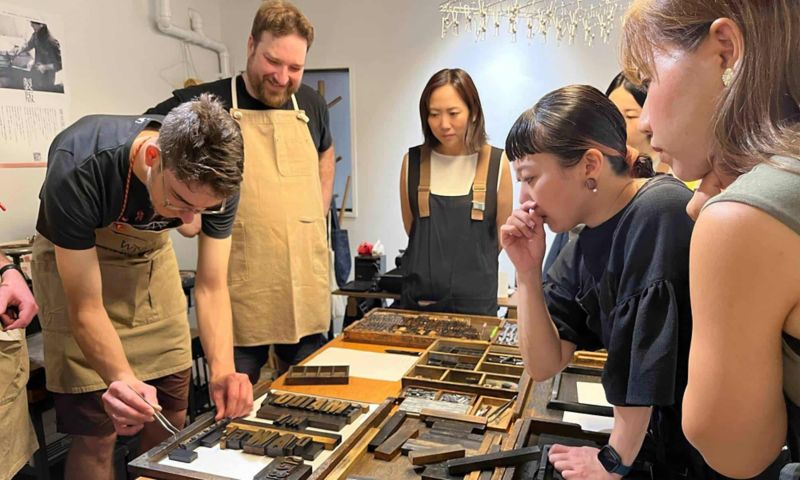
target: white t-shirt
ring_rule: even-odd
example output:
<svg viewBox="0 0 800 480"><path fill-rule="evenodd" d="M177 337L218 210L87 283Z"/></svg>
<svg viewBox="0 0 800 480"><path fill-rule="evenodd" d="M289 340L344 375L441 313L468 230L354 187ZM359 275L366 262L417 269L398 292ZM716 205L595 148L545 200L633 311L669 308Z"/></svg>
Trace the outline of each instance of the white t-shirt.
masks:
<svg viewBox="0 0 800 480"><path fill-rule="evenodd" d="M440 196L461 196L469 194L475 175L478 159L478 153L463 155L443 155L431 149L431 193ZM503 164L505 155L498 164L497 189L499 191ZM406 167L406 178L408 181L408 161Z"/></svg>

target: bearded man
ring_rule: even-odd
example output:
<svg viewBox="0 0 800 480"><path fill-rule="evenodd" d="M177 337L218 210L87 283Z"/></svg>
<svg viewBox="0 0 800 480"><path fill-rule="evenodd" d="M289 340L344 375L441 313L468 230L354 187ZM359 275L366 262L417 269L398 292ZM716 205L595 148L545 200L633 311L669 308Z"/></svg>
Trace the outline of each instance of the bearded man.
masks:
<svg viewBox="0 0 800 480"><path fill-rule="evenodd" d="M147 112L165 114L185 100L206 92L215 94L224 102L241 128L245 145L245 169L237 218L234 223L228 280L233 314L236 371L247 374L255 384L268 358L269 346L274 345L280 372L300 361L325 343L330 321L329 265L325 219L331 200L335 165L328 109L324 99L311 88L301 83L307 52L314 40L314 27L295 6L283 1L263 2L256 13L247 43L247 67L242 75L175 91L172 97Z"/></svg>

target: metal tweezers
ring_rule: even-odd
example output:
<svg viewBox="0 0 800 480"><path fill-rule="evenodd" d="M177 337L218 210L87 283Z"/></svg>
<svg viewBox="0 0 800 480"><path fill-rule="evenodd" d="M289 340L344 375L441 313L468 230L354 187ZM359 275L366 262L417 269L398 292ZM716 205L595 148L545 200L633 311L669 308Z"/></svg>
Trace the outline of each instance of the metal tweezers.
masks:
<svg viewBox="0 0 800 480"><path fill-rule="evenodd" d="M514 395L513 397L487 417L487 422L491 423L499 418L501 414L511 406L517 400L517 395Z"/></svg>
<svg viewBox="0 0 800 480"><path fill-rule="evenodd" d="M171 424L164 414L157 408L148 402L140 393L135 390L132 386L128 385L131 390L149 406L154 410L154 416L157 422L170 434L176 439L178 434L180 433L180 430Z"/></svg>

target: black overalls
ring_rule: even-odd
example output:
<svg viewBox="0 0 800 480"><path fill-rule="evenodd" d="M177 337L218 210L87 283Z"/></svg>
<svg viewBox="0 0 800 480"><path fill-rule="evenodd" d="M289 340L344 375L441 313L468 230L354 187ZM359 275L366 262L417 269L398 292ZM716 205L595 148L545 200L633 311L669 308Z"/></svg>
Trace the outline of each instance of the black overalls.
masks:
<svg viewBox="0 0 800 480"><path fill-rule="evenodd" d="M401 298L395 305L406 309L473 314L497 315L498 255L499 251L496 224L498 175L502 151L486 144L479 154L475 178L469 194L460 196L443 196L430 194L430 148L419 146L411 148L408 155L408 194L413 220L408 246L402 260L403 281Z"/></svg>

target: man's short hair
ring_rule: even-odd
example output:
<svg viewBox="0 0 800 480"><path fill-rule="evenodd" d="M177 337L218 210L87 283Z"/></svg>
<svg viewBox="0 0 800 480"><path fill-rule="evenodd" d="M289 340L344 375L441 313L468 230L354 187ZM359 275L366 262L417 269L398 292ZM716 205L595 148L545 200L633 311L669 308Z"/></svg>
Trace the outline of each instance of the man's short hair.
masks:
<svg viewBox="0 0 800 480"><path fill-rule="evenodd" d="M262 3L254 18L251 33L252 38L256 44L260 41L263 32L268 32L277 37L282 37L291 34L296 34L307 41L307 49L310 49L314 39L314 28L310 21L291 3L281 0L269 0Z"/></svg>
<svg viewBox="0 0 800 480"><path fill-rule="evenodd" d="M216 194L224 198L228 198L239 191L243 175L244 157L244 149L242 136L238 123L233 120L223 105L214 95L203 94L190 101L183 103L171 110L164 120L159 132L158 144L161 150L163 167L172 170L178 180L190 186L194 185L207 186Z"/></svg>

